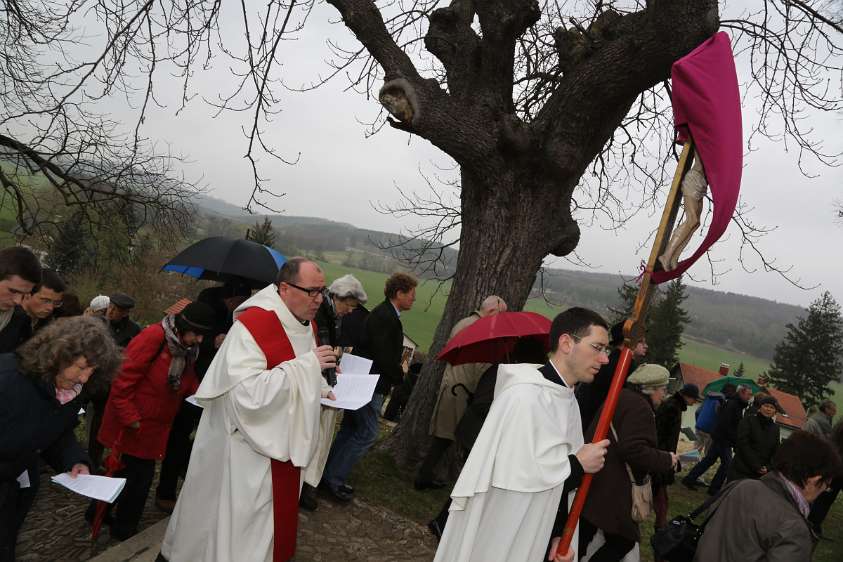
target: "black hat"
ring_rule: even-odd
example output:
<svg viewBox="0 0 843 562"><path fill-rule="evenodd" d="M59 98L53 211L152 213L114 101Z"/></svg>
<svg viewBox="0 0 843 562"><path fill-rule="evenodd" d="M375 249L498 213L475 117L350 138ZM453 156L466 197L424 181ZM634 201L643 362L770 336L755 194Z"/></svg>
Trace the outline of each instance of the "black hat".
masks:
<svg viewBox="0 0 843 562"><path fill-rule="evenodd" d="M700 393L699 389L697 385L688 383L683 386L680 390L679 393L695 400L700 401Z"/></svg>
<svg viewBox="0 0 843 562"><path fill-rule="evenodd" d="M215 322L215 316L214 311L209 305L199 302L191 302L178 315L189 331L193 331L199 333L205 333L209 332L213 329Z"/></svg>
<svg viewBox="0 0 843 562"><path fill-rule="evenodd" d="M758 407L769 404L774 406L777 410L781 410L778 401L774 397L770 396L763 396L755 401Z"/></svg>
<svg viewBox="0 0 843 562"><path fill-rule="evenodd" d="M111 304L119 308L126 309L131 309L135 307L135 300L129 296L123 293L112 293L109 298Z"/></svg>

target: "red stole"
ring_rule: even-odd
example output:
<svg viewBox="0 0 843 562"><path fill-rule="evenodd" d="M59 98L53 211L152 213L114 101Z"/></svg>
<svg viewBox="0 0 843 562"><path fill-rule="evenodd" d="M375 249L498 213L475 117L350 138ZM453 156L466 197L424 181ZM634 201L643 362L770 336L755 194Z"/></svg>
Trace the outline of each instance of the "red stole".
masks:
<svg viewBox="0 0 843 562"><path fill-rule="evenodd" d="M271 460L274 532L273 545L273 562L286 562L291 559L295 552L297 534L300 469L288 461ZM266 357L266 368L270 369L285 361L293 360L296 356L291 343L276 313L253 306L238 316L237 320L243 324L252 336ZM317 327L311 322L315 333Z"/></svg>

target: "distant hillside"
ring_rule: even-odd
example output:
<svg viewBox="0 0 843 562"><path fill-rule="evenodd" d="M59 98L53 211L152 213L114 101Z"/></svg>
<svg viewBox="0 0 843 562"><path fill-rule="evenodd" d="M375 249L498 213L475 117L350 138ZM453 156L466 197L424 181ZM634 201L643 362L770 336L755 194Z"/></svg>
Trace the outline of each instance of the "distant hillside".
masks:
<svg viewBox="0 0 843 562"><path fill-rule="evenodd" d="M785 325L806 312L801 307L734 293L689 287L686 308L692 318L685 335L729 349L740 351L768 359L772 357L774 346L784 337ZM395 252L384 248L406 239L400 235L358 228L350 224L309 217L269 216L278 237L277 248L285 254L306 254L339 265L386 273L396 270L402 265ZM618 301L617 290L625 280L619 275L548 268L537 282L534 294L543 286L546 299L558 306L580 305L604 312ZM234 223L253 224L264 217L246 214L234 205L205 196L196 203L214 213L225 215ZM453 268L456 261L456 251L448 249L445 253L446 270ZM209 200L213 207L205 207Z"/></svg>

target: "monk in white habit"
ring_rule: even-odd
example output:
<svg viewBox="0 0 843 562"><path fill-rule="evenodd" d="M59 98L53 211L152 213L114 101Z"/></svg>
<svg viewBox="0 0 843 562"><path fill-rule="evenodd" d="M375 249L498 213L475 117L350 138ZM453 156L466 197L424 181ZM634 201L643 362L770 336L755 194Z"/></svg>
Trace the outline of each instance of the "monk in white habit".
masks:
<svg viewBox="0 0 843 562"><path fill-rule="evenodd" d="M581 308L572 308L558 315L552 323L550 334L551 358L545 365L505 364L499 367L492 406L451 495L450 513L434 562L535 562L545 559L567 562L577 559L573 549L553 557L559 538L550 536L573 500L573 491L567 501L560 501L567 479L581 479L583 473L595 473L602 468L609 441L584 445L579 411L573 388L578 382L591 382L601 366L607 363L609 350L607 324L597 313ZM576 534L572 545L577 545Z"/></svg>
<svg viewBox="0 0 843 562"><path fill-rule="evenodd" d="M321 373L322 369L336 367L336 356L330 346L316 346L312 321L322 301L326 278L316 264L303 258L292 258L279 270L278 283L261 290L235 310L235 321L197 391L196 398L204 410L196 436L184 485L167 529L159 558L171 562L284 562L294 555L302 468L309 464L318 444L321 397L334 398Z"/></svg>

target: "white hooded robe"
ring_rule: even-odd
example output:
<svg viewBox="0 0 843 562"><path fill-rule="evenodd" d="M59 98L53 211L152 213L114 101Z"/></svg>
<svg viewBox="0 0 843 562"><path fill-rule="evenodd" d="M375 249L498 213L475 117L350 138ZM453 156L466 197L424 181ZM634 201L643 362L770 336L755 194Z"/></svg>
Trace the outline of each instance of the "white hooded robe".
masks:
<svg viewBox="0 0 843 562"><path fill-rule="evenodd" d="M325 385L318 360L313 351L315 343L311 326L302 325L291 313L281 299L275 285L271 285L252 296L235 311L235 318L248 308L259 307L277 313L297 357L267 369L264 353L242 323L235 321L199 387L196 398L204 409L195 440L185 481L169 523L161 552L171 562L271 562L274 531L273 518L271 459L290 461L297 467L307 467L317 447L320 428L320 399L331 389Z"/></svg>

